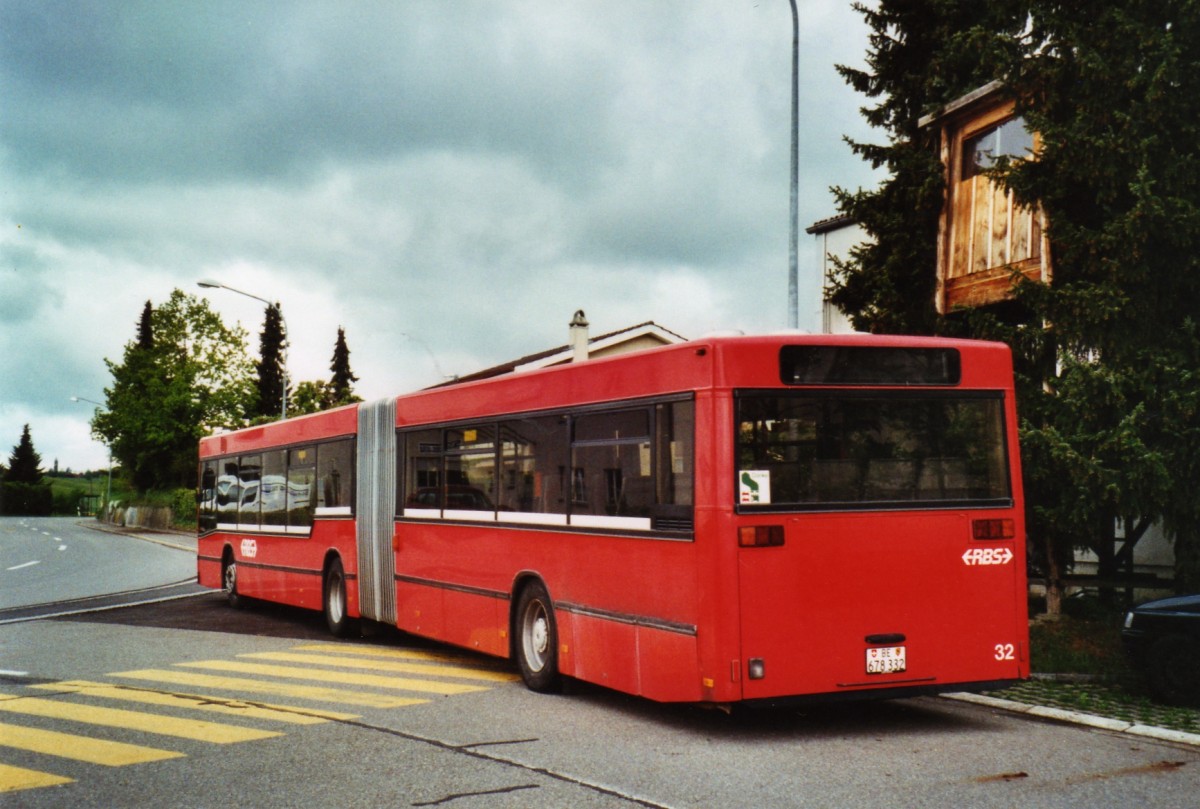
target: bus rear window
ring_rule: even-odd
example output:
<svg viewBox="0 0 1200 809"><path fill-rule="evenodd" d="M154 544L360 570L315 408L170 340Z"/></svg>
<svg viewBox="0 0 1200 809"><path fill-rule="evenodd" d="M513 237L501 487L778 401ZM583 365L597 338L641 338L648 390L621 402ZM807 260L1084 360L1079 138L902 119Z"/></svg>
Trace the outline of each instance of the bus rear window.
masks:
<svg viewBox="0 0 1200 809"><path fill-rule="evenodd" d="M795 508L943 507L968 504L999 505L1011 502L1001 394L967 395L937 392L869 394L840 391L813 391L792 394L742 392L737 398L737 493L740 507Z"/></svg>
<svg viewBox="0 0 1200 809"><path fill-rule="evenodd" d="M780 373L782 383L790 385L956 385L961 379L960 355L956 349L946 348L799 345L788 345L780 349Z"/></svg>

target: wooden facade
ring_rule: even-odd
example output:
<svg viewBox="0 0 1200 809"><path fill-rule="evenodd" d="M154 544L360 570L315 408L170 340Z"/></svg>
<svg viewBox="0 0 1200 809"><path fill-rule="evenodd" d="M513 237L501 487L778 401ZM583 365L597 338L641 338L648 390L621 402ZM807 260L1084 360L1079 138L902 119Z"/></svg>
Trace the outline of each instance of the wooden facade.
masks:
<svg viewBox="0 0 1200 809"><path fill-rule="evenodd" d="M921 125L939 127L941 157L946 173L946 195L939 226L936 307L942 313L958 308L990 305L1010 298L1016 272L1031 280L1049 282L1051 275L1042 212L1015 205L1012 194L991 180L984 172L1000 158L1030 159L1039 147L1037 135L1028 131L999 83L992 83L954 102L921 121Z"/></svg>

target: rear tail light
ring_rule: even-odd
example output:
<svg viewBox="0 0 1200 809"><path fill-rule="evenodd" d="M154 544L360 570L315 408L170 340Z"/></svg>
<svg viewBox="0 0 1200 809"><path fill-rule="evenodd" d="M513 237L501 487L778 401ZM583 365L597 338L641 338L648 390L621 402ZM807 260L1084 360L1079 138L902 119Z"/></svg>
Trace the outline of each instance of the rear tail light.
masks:
<svg viewBox="0 0 1200 809"><path fill-rule="evenodd" d="M1013 519L974 519L972 523L972 535L974 540L994 540L1011 539L1015 537L1015 528Z"/></svg>
<svg viewBox="0 0 1200 809"><path fill-rule="evenodd" d="M774 547L784 545L784 531L782 525L766 525L764 526L739 526L738 531L738 542L741 547Z"/></svg>

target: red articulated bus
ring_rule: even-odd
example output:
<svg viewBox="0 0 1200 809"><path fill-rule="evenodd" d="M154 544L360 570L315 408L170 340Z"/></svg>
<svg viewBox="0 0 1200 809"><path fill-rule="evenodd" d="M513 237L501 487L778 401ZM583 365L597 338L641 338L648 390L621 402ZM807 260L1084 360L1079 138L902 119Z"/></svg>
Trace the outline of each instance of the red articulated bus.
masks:
<svg viewBox="0 0 1200 809"><path fill-rule="evenodd" d="M551 691L565 675L656 700L719 703L897 696L998 687L1029 676L1024 525L1010 352L1002 344L929 338L793 335L715 338L428 390L209 437L200 442L199 581L238 602L247 597L324 611L330 629L339 636L361 619L394 625L403 631L514 660L530 689Z"/></svg>

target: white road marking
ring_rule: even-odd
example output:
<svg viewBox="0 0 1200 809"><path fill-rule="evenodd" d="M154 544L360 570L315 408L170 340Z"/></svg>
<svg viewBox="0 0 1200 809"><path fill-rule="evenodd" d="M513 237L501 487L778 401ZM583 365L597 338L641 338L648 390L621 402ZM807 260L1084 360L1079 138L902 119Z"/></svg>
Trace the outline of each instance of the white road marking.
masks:
<svg viewBox="0 0 1200 809"><path fill-rule="evenodd" d="M36 565L40 563L40 560L35 560L7 568L7 571L13 571Z"/></svg>

